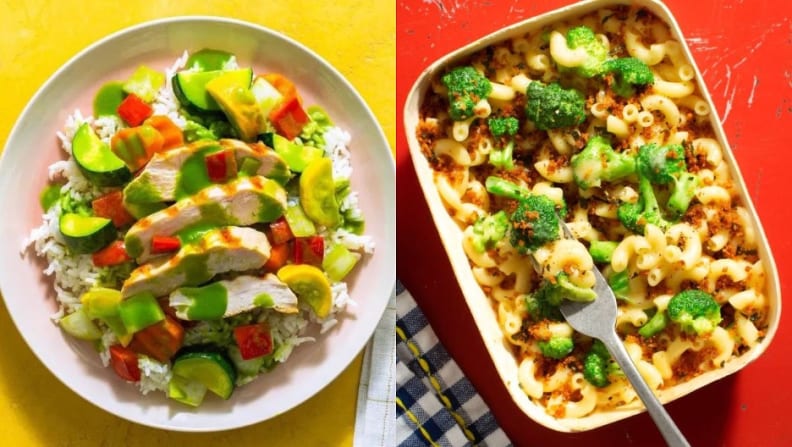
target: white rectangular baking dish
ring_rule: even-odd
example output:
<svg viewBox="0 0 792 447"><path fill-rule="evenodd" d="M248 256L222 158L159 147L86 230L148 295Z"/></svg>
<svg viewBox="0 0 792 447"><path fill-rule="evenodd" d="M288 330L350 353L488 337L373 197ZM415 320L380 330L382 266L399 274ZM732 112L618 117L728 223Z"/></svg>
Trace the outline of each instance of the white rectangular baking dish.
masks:
<svg viewBox="0 0 792 447"><path fill-rule="evenodd" d="M484 294L472 274L468 259L462 248L462 231L447 212L433 181L433 171L422 152L415 131L419 122L419 112L422 98L431 86L431 82L445 67L490 45L563 20L574 18L601 8L624 5L646 8L668 24L675 39L681 43L685 56L694 68L700 94L709 105L711 125L723 149L724 162L728 164L735 185L739 189L744 206L749 212L757 230L758 246L767 277L767 298L770 302L769 325L764 339L747 353L726 363L723 368L704 373L685 383L658 391L660 402L667 403L739 370L762 354L773 338L780 319L781 303L778 273L768 243L725 135L719 118L711 98L679 27L669 9L660 0L588 0L555 10L506 27L456 50L436 61L423 71L409 93L404 109L405 130L411 156L423 192L444 247L467 304L495 366L505 386L515 402L530 418L549 428L564 432L584 431L612 423L644 411L643 406L634 402L626 408L595 413L578 419L552 417L539 405L533 402L520 387L517 376L518 364L505 340L489 298Z"/></svg>

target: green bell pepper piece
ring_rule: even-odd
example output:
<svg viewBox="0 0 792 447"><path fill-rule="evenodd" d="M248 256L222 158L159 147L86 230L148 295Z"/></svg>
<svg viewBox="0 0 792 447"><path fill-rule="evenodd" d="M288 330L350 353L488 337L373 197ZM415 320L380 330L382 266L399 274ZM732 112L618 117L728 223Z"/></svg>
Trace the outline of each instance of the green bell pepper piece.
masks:
<svg viewBox="0 0 792 447"><path fill-rule="evenodd" d="M160 88L165 84L165 75L158 71L150 68L144 65L140 65L128 80L123 85L123 91L129 94L134 94L141 98L145 102L150 103L154 101Z"/></svg>
<svg viewBox="0 0 792 447"><path fill-rule="evenodd" d="M149 292L143 292L132 296L121 302L119 309L120 318L129 334L137 332L160 321L164 320L165 316L163 311L153 294Z"/></svg>

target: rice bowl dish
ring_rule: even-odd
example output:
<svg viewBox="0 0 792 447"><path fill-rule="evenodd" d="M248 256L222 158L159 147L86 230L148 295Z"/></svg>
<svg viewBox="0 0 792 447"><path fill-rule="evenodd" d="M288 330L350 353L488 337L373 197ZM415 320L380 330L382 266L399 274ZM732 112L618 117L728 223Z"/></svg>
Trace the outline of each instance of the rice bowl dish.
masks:
<svg viewBox="0 0 792 447"><path fill-rule="evenodd" d="M35 316L20 316L20 312L14 310L18 288L3 275L3 293L10 312L27 341L42 360L57 376L81 395L116 414L148 425L174 427L177 429L209 430L243 425L277 414L313 395L348 364L373 330L377 315L370 313L381 306L384 308L384 297L365 303L355 294L356 284L366 284L369 278L359 275L364 270L381 279L380 262L373 256L374 240L378 250L392 251L382 228L374 221L366 222L366 230L362 231L362 219L359 231L347 226L347 231L342 230L343 224L333 227L314 223L313 235L304 235L305 229L294 228L297 235L288 236L290 246L283 266L313 266L314 271L321 271L327 282L327 294L331 300L307 301L298 297L306 293L292 283L295 279L277 277L279 268L266 271L260 268L277 252L273 248L283 244L281 239L272 239L272 225L282 229L284 219L271 207L276 204L284 209L302 208L298 179L304 175L288 164L286 158L270 147L273 143L271 139L267 145L258 140L258 130L253 140L248 137L241 138L237 130L210 128L210 120L200 123L207 131L216 132L217 138L185 138L184 144L167 149L188 154L203 150L201 159L215 151L223 154L214 158L231 163L239 161L233 176L210 179L204 199L211 199L206 203L193 199L193 209L207 211L207 203L216 203L223 195L244 194L248 199L257 198L262 208L254 212L245 209L228 207L228 215L233 225L222 225L215 229L202 228L195 235L195 244L181 240L181 246L173 247L174 240L162 239L161 233L142 236L146 247L131 247L128 254L134 260L114 264L111 256L97 263L97 252L95 244L91 249L75 248L74 237L85 239L80 229L79 216L92 218L113 219L96 215L91 201L115 191L122 191L130 183L146 178L145 166L134 169L137 175L117 187L97 184L92 174L86 175L84 166L80 162L80 150L84 161L85 149L78 148L85 143L85 134L92 136L86 140L113 147L113 137L125 129L145 126L143 123L133 126L131 123L90 112L85 100L55 101L63 107L54 121L51 113L41 113L43 124L53 123L53 132L48 134L54 136L57 127L61 161L43 152L37 166L46 166L45 169L32 169L47 175L57 187L57 200L49 205L41 220L28 218L28 238L18 237L15 250L28 246L20 260L31 268L37 268L44 288L42 294L33 293L34 296L48 297L40 306L37 299L35 305L50 328L54 319L65 330L63 336L55 325L53 334L56 338L47 343L66 346L67 348L42 357L40 340L50 340L50 330L43 326L34 335L24 328L39 319ZM143 356L137 362L141 380L128 380L136 383L135 387L111 376L118 374L118 367L95 370L93 364L114 366L111 346L136 342L125 340L102 319L92 312L90 323L101 331L101 337L79 332L86 329L80 320L69 321L69 317L82 309L87 312L85 294L103 288L120 292L124 302L139 300L135 297L142 288L153 290L155 295L165 294L152 276L143 274L147 269L142 269L133 288L133 284L124 285L142 264L161 267L172 259L196 261L196 252L207 249L210 265L196 270L185 267L180 273L175 271L165 272L169 283L182 291L174 306L158 306L168 311L164 321L162 316L153 316L161 322L174 319L187 322L179 353L194 356L189 347L213 345L214 349L230 342L240 348L241 346L232 330L240 326L262 325L269 328L269 342L258 347L270 352L260 357L268 358L253 370L242 371L227 352L221 352L220 373L224 366L231 365L233 372L225 380L232 383L236 395L227 402L210 394L218 394L208 387L208 392L198 393L207 395L200 408L194 414L189 405L197 405L202 399L174 398L173 390L167 391L174 375L173 362ZM371 154L388 147L379 145L381 133L375 126L372 134L367 128L354 124L351 127L349 117L367 110L344 81L327 90L326 84L336 83L337 74L330 71L330 77L317 81L308 80L300 69L295 74L285 70L284 60L291 56L301 67L311 67L314 62L308 59L316 56L304 52L304 48L293 48L294 42L279 43L283 38L269 35L260 29L240 22L204 18L168 19L139 27L148 31L161 29L162 22L174 22L178 31L199 21L216 38L220 29L238 31L242 37L252 34L265 40L273 40L281 51L273 57L271 66L268 59L250 52L249 39L244 39L238 48L217 39L217 48L239 49L240 62L236 61L222 70L231 71L255 68L257 75L266 73L260 68L271 68L292 78L301 96L303 111L310 115L311 122L317 115L310 108L314 103L329 108L326 117L339 117L338 125L328 123L314 135L322 137L303 146L321 150L320 158L327 161L315 178L332 178L333 193L340 216L346 212L357 212L371 206L366 204L372 197L365 193L359 197L350 187L358 183L354 178L366 178L370 176L363 171L352 174L351 159L371 160ZM46 96L54 85L61 85L60 91L69 98L75 98L74 94L90 88L90 95L111 81L128 81L143 64L161 73L166 80L148 104L152 109L151 117L165 117L185 134L184 127L188 122L175 111L185 105L173 93L172 79L178 72L190 73L184 65L187 58L202 48L210 48L206 38L197 39L200 43L169 41L167 52L160 47L143 58L127 55L119 59L127 61L120 65L115 59L108 59L107 71L87 84L78 79L71 84L83 86L79 89L64 88L59 78L67 78L72 67L81 64L87 57L113 47L104 41L85 51L57 74L34 99L34 106L38 97ZM217 308L209 310L228 318L222 325L215 319L193 313L201 308L201 289L210 284L218 284L227 291L226 307L228 314ZM129 228L135 233L142 228L133 228L140 221L150 222L163 210L147 210L125 226L114 226L115 236L112 242L129 242L137 238L126 238ZM271 373L274 382L263 384L253 380L259 373L296 356L293 370L283 371L276 367ZM321 260L350 258L346 254L353 254L354 262L330 274L342 280L332 280ZM27 136L28 129L20 123L9 140L9 148L5 151L5 161L11 163L17 152L12 148L12 142L19 144L19 134ZM264 410L250 414L237 414L234 421L222 421L229 407L251 408L257 405ZM8 273L14 271L24 277L30 291L30 276L18 268L19 262L7 255L4 270ZM101 397L90 396L94 392L84 386L99 386L115 392L106 395L116 397L108 402ZM341 343L350 348L349 354L332 346L318 346L308 341L318 340L323 345L327 340L345 340ZM163 201L163 209L184 201L200 191L190 191L177 199L174 197ZM24 183L4 169L4 194L11 191L5 185ZM260 174L258 164L244 158L258 158L266 166L260 169L272 169L272 178ZM266 405L255 396L277 392L282 399L270 400ZM250 295L250 287L268 287L266 296ZM370 153L354 154L357 144L362 143L375 151ZM120 43L126 36L122 33L107 39L113 44ZM204 411L213 422L201 422L195 416ZM85 365L61 361L60 357L73 357ZM370 112L359 115L363 122L372 123ZM324 246L319 250L307 242L321 240ZM126 319L127 327L142 330L133 320ZM129 392L139 393L141 391L150 395L131 399ZM63 369L76 369L85 371L77 377ZM314 74L328 68L326 65L313 65ZM247 303L239 300L239 291L247 291ZM339 92L337 99L321 93L323 91ZM255 214L261 220L249 223L247 215ZM192 52L173 62L187 47ZM236 204L243 208L252 206L248 200ZM193 415L189 422L180 416L181 412ZM95 165L91 169L101 171L109 165ZM205 214L212 221L224 216ZM74 334L75 323L79 337L76 339L66 334ZM222 110L212 112L216 118L225 114ZM137 405L147 414L141 416L134 407ZM270 134L279 135L279 129L270 128ZM343 247L345 249L332 254L333 247ZM190 381L189 374L174 374ZM238 172L250 172L254 175L237 176ZM73 215L64 224L63 214ZM292 381L304 384L299 391ZM209 274L211 280L195 280ZM192 279L181 278L188 270ZM308 142L286 138L291 143ZM155 253L145 253L160 244ZM352 176L352 181L335 181ZM192 385L181 391L195 391ZM33 186L37 196L41 186ZM232 247L225 246L231 242L240 242ZM302 245L295 250L297 238ZM314 157L319 152L313 150L309 154ZM301 262L296 262L295 256L302 256ZM306 348L292 349L304 343ZM34 254L42 255L43 264ZM23 211L23 215L32 216L29 211ZM294 153L294 145L286 146ZM335 194L345 189L343 196ZM224 117L227 126L233 125ZM286 296L292 293L297 300ZM287 185L292 178L297 182ZM237 155L233 161L228 155ZM183 182L188 186L196 182ZM89 343L78 338L90 339ZM346 107L349 113L338 107ZM101 296L101 299L115 299Z"/></svg>

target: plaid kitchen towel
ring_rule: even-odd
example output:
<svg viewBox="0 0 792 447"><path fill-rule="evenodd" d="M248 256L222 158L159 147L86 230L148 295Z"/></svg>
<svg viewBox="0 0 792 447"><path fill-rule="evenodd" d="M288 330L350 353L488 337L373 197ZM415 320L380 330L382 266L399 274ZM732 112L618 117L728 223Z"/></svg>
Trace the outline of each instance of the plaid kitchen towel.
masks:
<svg viewBox="0 0 792 447"><path fill-rule="evenodd" d="M397 281L396 316L396 421L395 445L399 447L440 446L456 447L461 446L502 447L512 445L499 426L489 409L441 344L411 295Z"/></svg>

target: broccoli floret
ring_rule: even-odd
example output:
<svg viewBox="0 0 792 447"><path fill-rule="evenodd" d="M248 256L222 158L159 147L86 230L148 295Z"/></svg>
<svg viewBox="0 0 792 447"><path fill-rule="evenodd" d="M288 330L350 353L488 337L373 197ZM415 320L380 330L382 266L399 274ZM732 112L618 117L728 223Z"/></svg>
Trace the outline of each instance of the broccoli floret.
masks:
<svg viewBox="0 0 792 447"><path fill-rule="evenodd" d="M491 248L497 241L501 240L505 237L510 225L509 218L505 211L500 211L496 213L480 219L473 224L472 231L474 236L471 240L473 247L479 252L483 252Z"/></svg>
<svg viewBox="0 0 792 447"><path fill-rule="evenodd" d="M540 285L534 293L526 296L525 302L528 313L534 320L551 319L549 320L559 321L563 319L558 307L564 299L575 301L591 301L596 299L596 293L593 289L580 287L573 284L566 273L561 272L556 275L555 281L544 279Z"/></svg>
<svg viewBox="0 0 792 447"><path fill-rule="evenodd" d="M600 387L604 387L610 384L609 375L610 366L609 365L612 361L609 353L601 341L595 340L584 359L583 373L586 380L595 386Z"/></svg>
<svg viewBox="0 0 792 447"><path fill-rule="evenodd" d="M493 149L489 155L489 161L494 167L507 170L510 170L514 168L513 155L513 148L514 144L513 140L509 140L501 149Z"/></svg>
<svg viewBox="0 0 792 447"><path fill-rule="evenodd" d="M642 145L639 149L637 157L637 164L639 172L654 184L667 184L671 182L681 173L687 170L686 165L684 149L680 144L673 144L662 146L652 143L650 144Z"/></svg>
<svg viewBox="0 0 792 447"><path fill-rule="evenodd" d="M689 207L690 203L695 195L696 190L699 185L699 176L686 172L681 174L674 180L672 192L667 202L667 208L677 217L681 216L686 212Z"/></svg>
<svg viewBox="0 0 792 447"><path fill-rule="evenodd" d="M664 329L668 323L668 318L665 312L661 311L657 311L638 331L639 335L645 338L648 338L653 336Z"/></svg>
<svg viewBox="0 0 792 447"><path fill-rule="evenodd" d="M583 370L584 378L593 385L599 387L604 387L610 384L610 382L607 376L607 362L601 357L593 353L586 354L584 361Z"/></svg>
<svg viewBox="0 0 792 447"><path fill-rule="evenodd" d="M531 194L531 191L523 187L496 176L488 176L485 181L485 187L489 193L503 197L517 200L521 200Z"/></svg>
<svg viewBox="0 0 792 447"><path fill-rule="evenodd" d="M556 280L557 286L562 297L571 301L577 301L582 302L593 301L597 297L596 293L592 288L580 287L572 283L566 273L561 272L556 275Z"/></svg>
<svg viewBox="0 0 792 447"><path fill-rule="evenodd" d="M491 151L489 157L490 163L495 167L508 170L513 169L514 165L512 156L513 152L514 142L513 136L517 133L519 126L519 121L514 117L489 117L488 122L491 134L498 139L501 146Z"/></svg>
<svg viewBox="0 0 792 447"><path fill-rule="evenodd" d="M71 191L64 192L61 192L58 202L60 206L60 214L71 213L79 214L85 216L89 216L93 215L91 200L84 198L80 198L73 196Z"/></svg>
<svg viewBox="0 0 792 447"><path fill-rule="evenodd" d="M507 117L490 117L488 120L489 129L493 136L497 137L506 136L514 136L517 132L519 128L519 121L514 117L509 116Z"/></svg>
<svg viewBox="0 0 792 447"><path fill-rule="evenodd" d="M474 115L474 107L480 101L487 98L492 89L490 81L483 75L471 66L465 66L463 67L458 67L445 74L442 78L442 83L447 87L449 104L449 114L453 120L458 121L468 119Z"/></svg>
<svg viewBox="0 0 792 447"><path fill-rule="evenodd" d="M620 222L629 230L637 234L644 234L644 229L646 224L652 224L657 226L664 230L670 226L670 222L666 220L663 216L652 186L650 182L646 177L639 175L639 200L635 203L623 203L617 209L617 216Z"/></svg>
<svg viewBox="0 0 792 447"><path fill-rule="evenodd" d="M635 86L641 86L650 84L654 82L654 75L648 66L637 58L630 57L607 60L601 66L602 73L611 73L615 76L611 87L617 95L627 98L636 95Z"/></svg>
<svg viewBox="0 0 792 447"><path fill-rule="evenodd" d="M547 85L535 80L529 84L526 93L527 97L525 110L527 118L534 122L538 129L543 130L574 126L582 123L585 119L586 114L585 101L582 94L574 89L565 89L555 82Z"/></svg>
<svg viewBox="0 0 792 447"><path fill-rule="evenodd" d="M668 318L679 326L684 331L690 333L703 334L710 333L721 322L720 306L710 293L695 289L688 289L680 292L673 296L668 304L667 310Z"/></svg>
<svg viewBox="0 0 792 447"><path fill-rule="evenodd" d="M695 193L698 182L698 177L688 172L685 157L685 152L682 145L674 144L662 146L653 143L640 146L637 157L637 164L639 173L649 179L651 183L661 185L671 185L672 192L667 203L667 208L677 217L685 213Z"/></svg>
<svg viewBox="0 0 792 447"><path fill-rule="evenodd" d="M548 296L541 293L541 288L532 294L526 295L525 294L524 301L526 311L532 320L539 321L544 320L561 321L564 319L558 307L558 304L552 304L547 301Z"/></svg>
<svg viewBox="0 0 792 447"><path fill-rule="evenodd" d="M613 291L616 297L620 299L626 300L628 299L629 287L630 276L627 270L622 270L624 271L612 273L608 278L608 284Z"/></svg>
<svg viewBox="0 0 792 447"><path fill-rule="evenodd" d="M601 73L603 64L606 60L608 55L608 50L596 36L592 29L586 26L579 26L569 30L566 35L566 40L567 46L571 49L583 48L587 56L581 65L576 66L574 69L577 74L589 78Z"/></svg>
<svg viewBox="0 0 792 447"><path fill-rule="evenodd" d="M489 176L485 181L485 186L487 190L491 194L516 200L521 200L533 193L526 188L518 185L496 176ZM556 213L562 218L567 217L568 211L566 202L562 197L560 203L555 203Z"/></svg>
<svg viewBox="0 0 792 447"><path fill-rule="evenodd" d="M611 356L605 345L601 340L595 339L592 344L588 353L592 353L602 358L607 361L611 359Z"/></svg>
<svg viewBox="0 0 792 447"><path fill-rule="evenodd" d="M676 144L661 146L654 144L648 144L640 147L636 159L636 168L639 179L639 200L634 204L625 203L618 208L617 215L620 221L633 232L643 234L645 224L651 223L665 230L671 224L663 215L652 185L671 185L672 192L666 205L672 218L676 218L685 213L694 195L698 182L698 177L687 172L684 149L681 145Z"/></svg>
<svg viewBox="0 0 792 447"><path fill-rule="evenodd" d="M625 375L618 364L611 356L604 344L599 340L595 340L592 344L590 349L584 359L583 373L586 380L598 387L604 387L610 384L610 379L616 377Z"/></svg>
<svg viewBox="0 0 792 447"><path fill-rule="evenodd" d="M570 281L568 276L565 272L560 272L555 276L555 281L543 280L542 284L537 291L537 295L540 295L541 300L553 306L558 306L565 299L582 302L591 301L596 299L596 293L593 289L576 286Z"/></svg>
<svg viewBox="0 0 792 447"><path fill-rule="evenodd" d="M601 136L591 137L583 150L571 157L571 164L575 181L580 188L585 189L600 186L602 181L614 181L628 176L636 172L635 158L630 155L614 151L607 139Z"/></svg>
<svg viewBox="0 0 792 447"><path fill-rule="evenodd" d="M538 346L543 355L543 356L555 359L562 359L571 353L574 348L574 344L572 338L568 337L554 337L547 341L539 341Z"/></svg>
<svg viewBox="0 0 792 447"><path fill-rule="evenodd" d="M520 199L516 208L510 217L511 224L510 241L520 254L524 254L559 238L559 218L556 212L555 203L544 195L530 194Z"/></svg>
<svg viewBox="0 0 792 447"><path fill-rule="evenodd" d="M592 258L595 263L610 263L614 251L619 243L614 241L596 241L590 241L589 252Z"/></svg>

